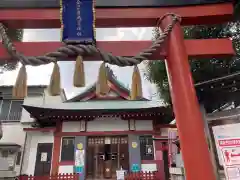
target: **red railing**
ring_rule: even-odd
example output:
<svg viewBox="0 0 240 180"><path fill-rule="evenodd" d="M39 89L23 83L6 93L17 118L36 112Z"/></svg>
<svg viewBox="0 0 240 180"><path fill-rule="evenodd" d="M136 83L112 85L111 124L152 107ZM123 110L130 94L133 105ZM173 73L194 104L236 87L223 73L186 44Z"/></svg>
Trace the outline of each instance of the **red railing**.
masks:
<svg viewBox="0 0 240 180"><path fill-rule="evenodd" d="M156 172L139 172L135 173L131 172L132 173L128 173L125 177L125 180L157 180Z"/></svg>
<svg viewBox="0 0 240 180"><path fill-rule="evenodd" d="M52 176L46 175L48 176L31 176L33 175L25 176L27 175L20 176L19 175L18 180L78 180L79 178L79 174L65 173L67 174L50 175ZM158 180L156 174L156 172L139 172L135 173L131 172L126 175L124 179L127 180Z"/></svg>
<svg viewBox="0 0 240 180"><path fill-rule="evenodd" d="M55 175L48 176L50 175L44 176L31 176L33 175L25 176L27 175L19 176L18 179L21 180L66 180L64 179L69 180L78 180L79 178L79 174L67 173L63 174L65 173L61 174Z"/></svg>

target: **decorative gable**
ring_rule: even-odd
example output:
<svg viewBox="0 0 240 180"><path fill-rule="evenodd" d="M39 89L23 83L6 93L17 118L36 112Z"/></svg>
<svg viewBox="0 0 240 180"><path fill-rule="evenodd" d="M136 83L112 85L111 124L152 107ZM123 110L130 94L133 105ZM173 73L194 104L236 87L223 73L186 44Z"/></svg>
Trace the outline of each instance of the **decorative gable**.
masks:
<svg viewBox="0 0 240 180"><path fill-rule="evenodd" d="M81 101L98 100L130 100L130 90L123 85L117 80L112 71L108 66L107 79L108 77L108 84L110 88L109 94L102 96L97 95L96 90L96 83L87 89L82 93L66 101L67 102L77 102ZM142 98L139 99L146 100L148 99Z"/></svg>

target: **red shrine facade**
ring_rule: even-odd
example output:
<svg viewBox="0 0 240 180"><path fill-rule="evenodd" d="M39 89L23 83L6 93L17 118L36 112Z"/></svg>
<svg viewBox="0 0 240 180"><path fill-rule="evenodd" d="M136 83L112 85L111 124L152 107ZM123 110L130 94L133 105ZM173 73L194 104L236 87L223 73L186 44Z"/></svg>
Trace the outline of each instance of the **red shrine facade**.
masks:
<svg viewBox="0 0 240 180"><path fill-rule="evenodd" d="M24 108L35 120L35 126L31 128L24 128L31 141L28 145L31 149L28 155L24 157L30 157L25 163L35 162L34 166L28 167L24 173L38 175L44 175L60 173L74 173L76 160L81 162L80 176L91 179L116 178L116 170L122 168L128 171L148 170L150 168L159 172L159 176L164 177L164 168L168 168L168 164L164 167L162 142L154 141L154 137L159 137L167 140L167 128L166 124L172 120L173 116L170 110L144 98L134 101L130 100L130 94L129 90L116 80L116 78L108 73L108 83L110 90L108 94L100 97L96 95L96 84L92 85L83 92L67 100L64 91L62 93L62 100L52 100L47 98L44 105L29 103L25 103ZM155 131L153 127L155 126L166 127L159 131ZM47 161L41 161L41 156L47 156Z"/></svg>

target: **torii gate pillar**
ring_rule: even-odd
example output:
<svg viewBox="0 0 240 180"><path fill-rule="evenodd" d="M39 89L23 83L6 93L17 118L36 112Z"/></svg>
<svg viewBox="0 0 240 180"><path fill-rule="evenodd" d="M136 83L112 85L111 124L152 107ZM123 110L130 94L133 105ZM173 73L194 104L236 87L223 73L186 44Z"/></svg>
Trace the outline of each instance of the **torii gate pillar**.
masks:
<svg viewBox="0 0 240 180"><path fill-rule="evenodd" d="M181 23L177 23L170 34L168 41L166 43L167 48L167 53L166 64L169 78L171 95L173 103L173 107L175 115L181 146L186 176L186 180L216 180L206 138L205 134L203 121L198 102L195 90L193 83L191 72L188 60L188 56L185 47L183 33L180 24ZM161 23L162 28L166 27L171 21L171 17L166 17L162 24Z"/></svg>

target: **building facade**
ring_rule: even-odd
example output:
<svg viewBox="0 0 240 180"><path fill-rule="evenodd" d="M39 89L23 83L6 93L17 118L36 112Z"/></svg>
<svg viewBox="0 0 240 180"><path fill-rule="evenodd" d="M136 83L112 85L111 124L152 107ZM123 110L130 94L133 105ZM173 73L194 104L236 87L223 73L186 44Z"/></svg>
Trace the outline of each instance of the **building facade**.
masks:
<svg viewBox="0 0 240 180"><path fill-rule="evenodd" d="M12 120L2 121L3 133L3 137L0 141L0 148L3 159L7 160L13 174L42 175L79 172L81 179L94 179L115 178L117 170L122 168L128 171L153 170L159 170L157 166L157 160L162 161L163 158L160 146L155 144L152 137L157 134L153 127L156 122L160 122L165 123L167 118L171 119L172 115L167 113L167 109L142 97L135 101L130 101L129 90L125 88L112 76L108 76L108 83L110 90L108 94L104 96L100 96L95 93L96 88L95 84L76 96L67 100L63 90L61 96L49 96L45 87L29 87L29 96L22 101L11 100L9 95L3 98L0 118ZM4 109L8 102L15 110L20 109L17 113L10 108L8 111ZM158 131L157 136L167 136L166 131ZM3 87L1 91L6 91L11 92L9 87ZM2 150L7 149L8 155ZM162 166L160 171L164 171Z"/></svg>
<svg viewBox="0 0 240 180"><path fill-rule="evenodd" d="M23 151L25 144L26 137L26 133L24 130L25 127L31 127L32 122L28 120L24 121L28 116L27 112L23 110L22 105L25 102L31 101L35 101L36 103L43 104L45 99L44 96L44 90L47 86L30 86L28 92L28 97L23 100L17 100L12 98L12 86L0 86L0 119L3 132L3 136L0 140L0 178L5 177L13 177L19 174L21 170L21 166L23 159Z"/></svg>

